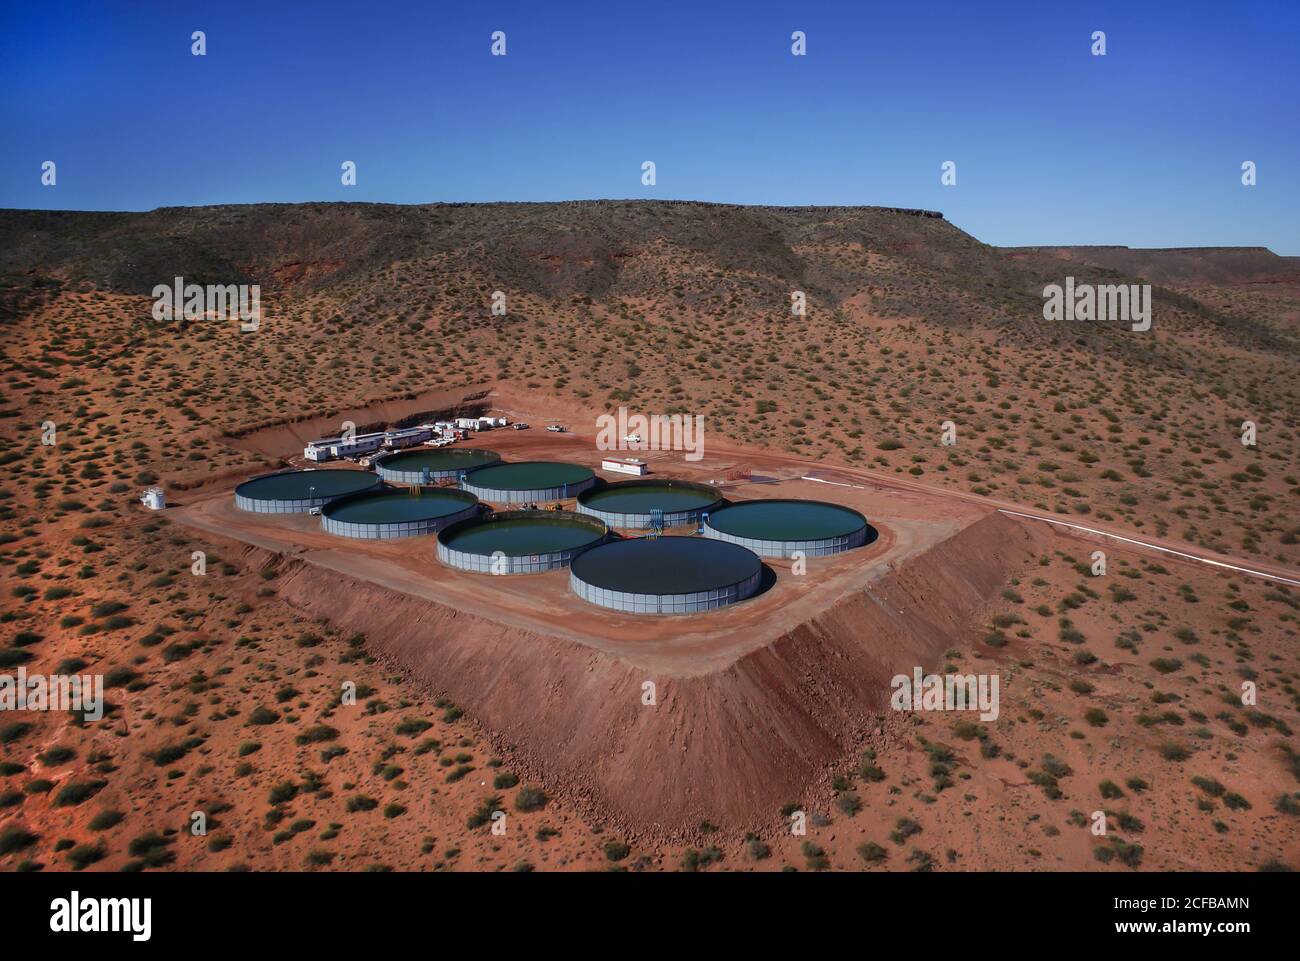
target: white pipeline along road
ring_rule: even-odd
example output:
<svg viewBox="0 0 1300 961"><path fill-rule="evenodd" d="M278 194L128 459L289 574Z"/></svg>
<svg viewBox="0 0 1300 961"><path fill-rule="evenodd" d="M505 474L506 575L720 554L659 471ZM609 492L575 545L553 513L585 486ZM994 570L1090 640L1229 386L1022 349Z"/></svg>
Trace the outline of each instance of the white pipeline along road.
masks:
<svg viewBox="0 0 1300 961"><path fill-rule="evenodd" d="M999 512L1013 516L1035 520L1112 539L1190 560L1255 576L1295 586L1300 586L1300 580L1290 578L1265 572L1247 567L1215 560L1176 550L1151 543L1039 515L998 508Z"/></svg>
<svg viewBox="0 0 1300 961"><path fill-rule="evenodd" d="M1300 587L1300 578L1272 573L1225 560L1219 560L1102 530L1059 520L1052 517L1000 507L995 507L999 512L1021 518L1040 521L1061 527L1112 539L1190 561L1201 563L1293 586ZM920 490L935 496L958 497L962 499L990 503L989 499L957 491L886 477L875 478L871 473L863 471L863 475L883 486L894 486L907 489ZM837 486L860 487L864 485L847 484L806 475L800 479ZM836 467L835 471L844 474L859 473L853 469Z"/></svg>

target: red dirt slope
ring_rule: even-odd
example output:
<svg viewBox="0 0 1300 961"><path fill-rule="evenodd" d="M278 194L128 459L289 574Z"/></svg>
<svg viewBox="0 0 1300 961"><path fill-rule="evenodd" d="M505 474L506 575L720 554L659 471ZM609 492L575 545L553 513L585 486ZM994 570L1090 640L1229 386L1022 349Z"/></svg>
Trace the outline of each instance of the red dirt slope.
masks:
<svg viewBox="0 0 1300 961"><path fill-rule="evenodd" d="M490 731L517 767L534 772L552 789L580 803L597 820L611 820L633 836L690 835L703 820L734 832L775 827L782 802L804 797L848 751L883 738L890 677L919 665L933 668L955 639L972 637L980 611L992 601L1010 573L1028 563L1042 549L1047 533L994 513L943 543L776 640L712 675L655 675L568 640L515 629L429 601L361 582L297 559L283 560L279 582L281 599L333 622L340 630L365 632L377 653L390 658L465 708ZM642 706L642 684L656 684L656 706ZM251 547L245 556L254 565L270 560L268 553Z"/></svg>

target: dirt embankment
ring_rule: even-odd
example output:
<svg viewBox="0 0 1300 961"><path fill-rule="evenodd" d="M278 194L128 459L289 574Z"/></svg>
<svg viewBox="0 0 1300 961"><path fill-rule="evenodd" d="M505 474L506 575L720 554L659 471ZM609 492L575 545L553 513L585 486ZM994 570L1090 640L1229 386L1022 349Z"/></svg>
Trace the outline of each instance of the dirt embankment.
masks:
<svg viewBox="0 0 1300 961"><path fill-rule="evenodd" d="M358 433L381 429L387 425L408 426L421 420L447 416L472 416L486 412L487 385L476 384L382 399L361 406L313 415L305 415L230 430L223 435L222 441L238 448L269 456L278 457L299 452L308 441L338 435L344 421L354 422Z"/></svg>
<svg viewBox="0 0 1300 961"><path fill-rule="evenodd" d="M245 561L258 565L277 559L280 597L348 632L365 632L371 650L393 661L465 709L483 725L512 764L584 809L593 820L614 823L631 837L691 837L705 820L729 832L774 830L780 823L780 807L824 788L832 765L870 741L881 748L898 716L886 713L890 678L918 666L938 670L945 649L971 643L980 614L1013 573L1039 554L1049 534L994 513L878 581L870 591L849 594L831 608L712 676L653 675L578 643L510 627L256 548L245 548ZM642 704L646 682L655 684L655 705Z"/></svg>

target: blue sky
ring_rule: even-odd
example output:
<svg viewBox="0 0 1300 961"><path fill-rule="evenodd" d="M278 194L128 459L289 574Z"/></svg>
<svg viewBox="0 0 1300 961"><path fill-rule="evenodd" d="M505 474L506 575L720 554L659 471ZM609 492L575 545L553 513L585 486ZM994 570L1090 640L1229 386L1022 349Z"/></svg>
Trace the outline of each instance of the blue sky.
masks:
<svg viewBox="0 0 1300 961"><path fill-rule="evenodd" d="M906 3L556 2L160 3L5 3L0 12L0 207L135 210L171 205L323 200L421 202L595 198L682 198L753 204L876 204L935 208L983 241L996 244L1119 243L1135 246L1259 245L1300 256L1300 3L1290 0L1236 6L1207 2L1057 3ZM492 31L506 31L508 56L490 56ZM344 159L358 163L358 186L339 183ZM790 56L793 30L807 33L808 56ZM940 186L940 164L957 163L957 187ZM1089 54L1093 30L1107 32L1107 56ZM1241 186L1243 160L1258 164L1258 186ZM189 53L194 29L207 32L207 56ZM39 183L44 160L57 162L57 187ZM640 184L645 159L657 163L657 185Z"/></svg>

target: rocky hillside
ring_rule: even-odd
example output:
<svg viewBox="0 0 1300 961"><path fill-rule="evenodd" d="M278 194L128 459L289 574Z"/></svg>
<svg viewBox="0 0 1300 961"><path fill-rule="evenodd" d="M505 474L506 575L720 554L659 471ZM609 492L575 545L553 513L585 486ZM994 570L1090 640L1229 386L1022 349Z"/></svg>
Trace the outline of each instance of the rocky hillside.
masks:
<svg viewBox="0 0 1300 961"><path fill-rule="evenodd" d="M998 249L982 243L934 213L881 208L747 207L679 202L609 201L538 204L426 205L316 204L162 209L145 213L0 212L0 303L11 366L4 406L30 420L41 409L72 419L99 413L159 449L159 469L179 475L227 468L241 461L219 439L248 425L296 419L388 397L487 382L506 383L599 410L629 403L649 413L703 413L711 430L739 441L808 454L832 463L864 463L1069 514L1092 514L1229 552L1295 559L1298 450L1292 416L1300 406L1300 284L1289 282L1292 261L1264 251L1131 251L1124 248ZM1152 331L1136 334L1123 322L1051 322L1043 320L1043 287L1071 275L1080 283L1155 283ZM155 322L150 292L178 275L190 282L261 284L264 322L254 335L219 320ZM940 425L949 419L959 427L956 448L938 446ZM1257 424L1259 446L1240 445L1241 424ZM807 315L791 316L792 293L806 295ZM495 291L505 294L505 316L490 312Z"/></svg>

